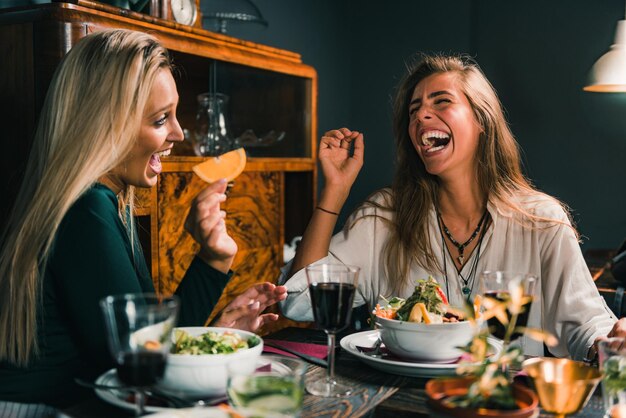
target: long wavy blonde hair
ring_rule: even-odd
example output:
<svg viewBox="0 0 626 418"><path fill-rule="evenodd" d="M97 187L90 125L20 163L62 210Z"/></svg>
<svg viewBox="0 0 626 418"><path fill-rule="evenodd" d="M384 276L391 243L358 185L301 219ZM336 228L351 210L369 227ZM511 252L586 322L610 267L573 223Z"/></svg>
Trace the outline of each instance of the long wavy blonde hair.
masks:
<svg viewBox="0 0 626 418"><path fill-rule="evenodd" d="M153 36L126 30L104 30L90 35L79 41L64 58L55 73L49 88L35 133L30 157L22 185L2 237L0 255L0 342L0 360L25 367L33 355L38 355L37 324L41 306L42 280L50 248L60 223L73 203L97 181L121 163L129 154L137 138L145 107L154 79L161 68L172 68L167 51ZM132 206L133 188L128 186L119 196L121 213L127 213ZM132 232L134 228L131 222L125 222L133 243Z"/></svg>
<svg viewBox="0 0 626 418"><path fill-rule="evenodd" d="M396 167L391 189L385 189L382 204L377 204L370 200L366 203L394 211L394 219L390 221L391 233L384 249L385 268L389 277L394 278L391 282L391 294L396 294L408 284L411 265L415 263L430 271L443 272L434 253L428 226L429 214L439 193L440 183L438 177L428 173L409 136L409 117L408 106L416 86L422 80L430 75L451 72L457 74L460 87L469 101L475 117L482 129L476 156L477 160L477 177L480 190L496 207L509 209L517 221L528 227L550 227L564 222L538 216L521 205L516 197L521 195L534 196L538 199L552 198L536 190L522 172L518 145L506 121L503 109L496 92L475 61L468 56L420 55L414 64L408 66L408 71L398 86L393 105L393 126L397 152ZM564 209L569 217L569 212L563 204L557 201Z"/></svg>

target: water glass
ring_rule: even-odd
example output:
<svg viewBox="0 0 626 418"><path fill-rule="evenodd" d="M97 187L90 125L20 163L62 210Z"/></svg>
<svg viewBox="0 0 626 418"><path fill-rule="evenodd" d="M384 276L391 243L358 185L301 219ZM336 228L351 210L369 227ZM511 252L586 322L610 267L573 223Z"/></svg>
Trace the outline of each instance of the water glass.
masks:
<svg viewBox="0 0 626 418"><path fill-rule="evenodd" d="M279 413L288 416L298 417L302 408L304 389L304 378L306 370L306 364L302 361L294 358L269 355L264 355L257 364L257 368L251 371L240 367L235 363L228 364L228 384L227 389L229 401L233 406L266 413Z"/></svg>
<svg viewBox="0 0 626 418"><path fill-rule="evenodd" d="M614 417L623 416L626 411L626 339L619 337L615 337L604 341L600 341L598 345L598 351L600 368L603 373L602 386L603 400L606 413L605 417Z"/></svg>

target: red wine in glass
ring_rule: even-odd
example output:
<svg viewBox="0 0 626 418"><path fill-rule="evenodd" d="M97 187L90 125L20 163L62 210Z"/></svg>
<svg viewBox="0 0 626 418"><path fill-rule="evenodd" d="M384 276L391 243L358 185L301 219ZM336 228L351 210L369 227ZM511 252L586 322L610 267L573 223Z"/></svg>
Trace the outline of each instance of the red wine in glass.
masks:
<svg viewBox="0 0 626 418"><path fill-rule="evenodd" d="M154 385L163 377L166 363L166 354L161 352L147 351L143 352L131 352L124 354L117 366L117 372L119 380L127 385L135 387L145 387Z"/></svg>
<svg viewBox="0 0 626 418"><path fill-rule="evenodd" d="M314 316L316 322L319 327L327 332L336 333L346 328L349 324L356 287L350 283L338 283L331 282L327 283L313 283L309 286L311 297Z"/></svg>
<svg viewBox="0 0 626 418"><path fill-rule="evenodd" d="M533 299L531 295L525 295L528 299L522 306L521 311L517 317L515 327L526 327L528 322L530 310ZM495 316L487 320L490 333L495 337L502 340L505 338L506 328ZM484 295L502 302L506 302L510 299L510 295L508 291L487 291ZM517 332L513 332L510 338L511 341L521 337L524 333ZM512 315L507 307L506 312L509 321L511 321Z"/></svg>
<svg viewBox="0 0 626 418"><path fill-rule="evenodd" d="M328 340L328 365L326 379L310 380L306 385L307 391L313 395L325 397L336 397L347 396L353 391L352 387L340 378L335 378L334 369L335 343L336 333L348 327L352 311L354 298L358 281L359 267L340 264L324 263L305 267L313 313L318 327L326 332Z"/></svg>
<svg viewBox="0 0 626 418"><path fill-rule="evenodd" d="M120 381L135 392L136 415L141 416L145 414L145 389L159 381L164 375L167 356L171 342L171 331L175 324L178 308L178 299L174 296L165 298L151 293L140 293L136 294L125 294L105 297L99 302L103 312L110 351L117 364L117 374Z"/></svg>

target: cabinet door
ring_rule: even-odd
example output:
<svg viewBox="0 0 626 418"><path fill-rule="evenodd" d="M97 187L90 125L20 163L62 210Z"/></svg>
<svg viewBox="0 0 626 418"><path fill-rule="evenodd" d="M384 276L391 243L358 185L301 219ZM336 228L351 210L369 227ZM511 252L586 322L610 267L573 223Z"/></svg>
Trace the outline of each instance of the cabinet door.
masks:
<svg viewBox="0 0 626 418"><path fill-rule="evenodd" d="M191 146L198 108L197 95L210 91L220 93L228 97L225 115L231 139L239 138L249 157L261 157L291 159L297 158L313 160L312 134L313 80L307 77L298 76L195 55L172 50L171 55L176 68L176 79L180 97L177 114L182 127L189 129L191 141L175 146L174 155L186 156L195 155Z"/></svg>
<svg viewBox="0 0 626 418"><path fill-rule="evenodd" d="M283 196L284 174L277 171L252 171L243 173L236 179L223 208L227 213L227 229L237 243L239 250L234 263L236 271L224 294L224 301L241 292L253 283L267 281L273 281L277 278L282 261L282 249L280 245L283 226ZM194 256L200 247L184 229L184 221L194 197L207 185L190 171L181 166L181 170L162 172L157 187L158 270L155 276L159 292L173 293L183 277ZM221 302L216 309L223 307Z"/></svg>

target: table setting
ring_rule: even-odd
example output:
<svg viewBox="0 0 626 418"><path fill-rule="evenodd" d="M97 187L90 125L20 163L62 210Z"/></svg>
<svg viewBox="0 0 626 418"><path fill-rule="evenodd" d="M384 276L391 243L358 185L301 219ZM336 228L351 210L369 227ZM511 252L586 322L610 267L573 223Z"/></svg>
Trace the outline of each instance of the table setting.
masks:
<svg viewBox="0 0 626 418"><path fill-rule="evenodd" d="M420 323L376 315L379 309L371 311L373 329L352 329L350 316L359 270L346 266L319 266L308 271L316 328L287 328L262 338L246 331L207 327L174 328L171 313L137 328L119 327L131 337L119 338L110 324L111 348L114 355L119 351L120 341L134 342L133 353L142 347L161 353L165 365L150 368L149 382L137 382L141 374L120 375L120 366L105 372L93 382L78 382L93 388L97 398L64 412L66 416L109 417L152 414L156 417L220 417L229 407L244 416L250 410L257 411L255 416L332 417L475 416L547 417L552 416L604 416L605 411L619 411L626 402L621 375L626 376L626 356L623 344L601 345L599 369L567 359L525 358L515 341L522 329L512 326L532 301L533 286L518 278L504 278L499 286L482 277L483 302L480 321L449 319L440 323ZM503 379L511 385L514 405L510 410L489 409L490 414L478 413L481 409L471 406L475 400L467 395L469 388L483 380L489 368L491 383ZM205 346L218 336L237 339L240 349L227 352L199 352L197 346ZM505 329L484 327L498 312L506 313L510 321ZM564 395L553 387L585 387L583 392ZM514 308L509 300L515 300L526 308ZM422 291L436 285L423 281ZM154 348L150 342L155 340L163 345ZM480 330L467 333L469 325ZM190 351L176 353L180 347ZM603 381L603 376L610 376L612 380ZM182 332L190 342L183 342ZM601 380L605 395L598 386Z"/></svg>

